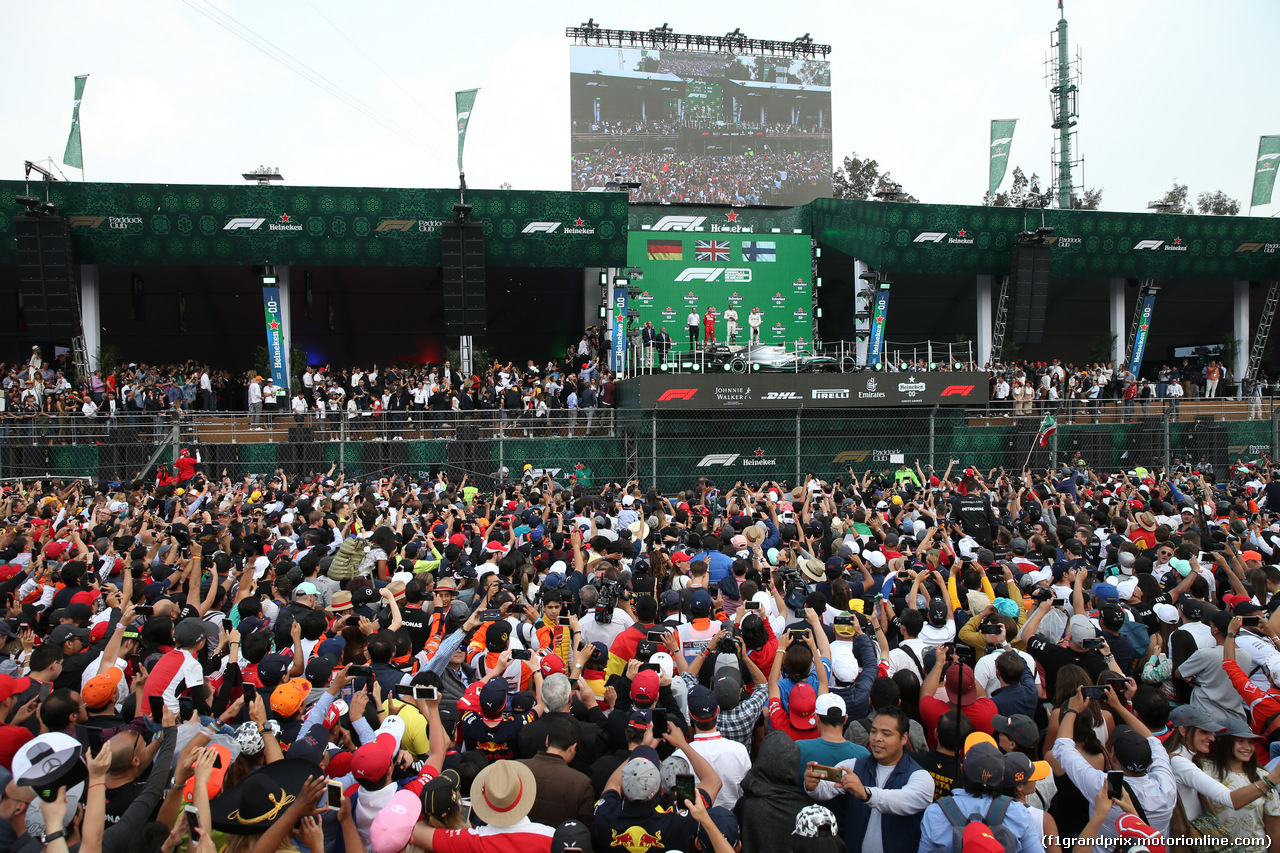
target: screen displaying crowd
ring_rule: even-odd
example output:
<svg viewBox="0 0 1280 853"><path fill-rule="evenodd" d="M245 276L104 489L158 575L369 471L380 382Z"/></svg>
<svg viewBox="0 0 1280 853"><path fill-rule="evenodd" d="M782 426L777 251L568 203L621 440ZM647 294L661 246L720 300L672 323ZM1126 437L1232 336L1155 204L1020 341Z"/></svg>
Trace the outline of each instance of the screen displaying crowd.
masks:
<svg viewBox="0 0 1280 853"><path fill-rule="evenodd" d="M302 477L207 471L185 451L173 469L139 482L30 481L3 485L0 536L0 848L9 851L440 851L1023 851L1202 848L1264 849L1280 829L1280 650L1280 474L1265 456L1216 475L1200 469L1093 471L1083 461L1056 471L899 468L791 484L695 481L674 495L638 483L600 483L581 465L563 483L530 471L485 493L466 479Z"/></svg>
<svg viewBox="0 0 1280 853"><path fill-rule="evenodd" d="M571 48L571 176L574 190L599 189L612 180L640 184L631 194L632 201L667 203L750 204L800 204L830 193L832 168L830 63L822 60L577 46Z"/></svg>

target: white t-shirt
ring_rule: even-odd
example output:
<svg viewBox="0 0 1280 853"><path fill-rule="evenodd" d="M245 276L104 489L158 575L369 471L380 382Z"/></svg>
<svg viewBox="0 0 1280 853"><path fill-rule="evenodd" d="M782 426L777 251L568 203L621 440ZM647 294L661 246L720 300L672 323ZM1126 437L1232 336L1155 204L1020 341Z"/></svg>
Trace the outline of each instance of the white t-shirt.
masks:
<svg viewBox="0 0 1280 853"><path fill-rule="evenodd" d="M933 648L954 641L957 633L954 619L949 618L946 624L941 628L937 628L926 622L920 632L918 639L923 642L926 647Z"/></svg>
<svg viewBox="0 0 1280 853"><path fill-rule="evenodd" d="M741 781L751 766L751 760L747 748L738 742L725 738L717 733L698 733L689 745L704 758L717 773L722 783L722 786L713 805L732 810L741 796ZM700 784L700 780L695 772L695 781Z"/></svg>
<svg viewBox="0 0 1280 853"><path fill-rule="evenodd" d="M974 673L975 683L983 688L988 696L1001 687L996 671L996 660L1002 652L991 652L980 657L974 667ZM1022 657L1025 663L1036 676L1036 682L1039 683L1039 677L1036 668L1036 662L1029 654L1024 651L1013 649Z"/></svg>
<svg viewBox="0 0 1280 853"><path fill-rule="evenodd" d="M580 624L583 641L587 643L603 642L607 647L611 647L614 639L634 623L633 619L620 609L615 608L609 623L601 623L596 620L594 612L589 613L580 620Z"/></svg>
<svg viewBox="0 0 1280 853"><path fill-rule="evenodd" d="M248 387L248 400L250 404L259 403L263 403L263 391L261 386L255 382L251 382Z"/></svg>
<svg viewBox="0 0 1280 853"><path fill-rule="evenodd" d="M700 317L696 311L689 313L687 320L687 326L698 326L700 322Z"/></svg>

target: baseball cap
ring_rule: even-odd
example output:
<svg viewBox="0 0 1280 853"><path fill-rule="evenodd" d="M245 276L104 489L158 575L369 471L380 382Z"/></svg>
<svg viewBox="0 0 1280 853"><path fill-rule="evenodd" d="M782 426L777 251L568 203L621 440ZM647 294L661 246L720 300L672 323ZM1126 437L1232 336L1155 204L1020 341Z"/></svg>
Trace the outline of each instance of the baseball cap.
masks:
<svg viewBox="0 0 1280 853"><path fill-rule="evenodd" d="M948 700L953 703L970 704L976 700L975 676L972 668L966 664L952 665L947 672L945 681Z"/></svg>
<svg viewBox="0 0 1280 853"><path fill-rule="evenodd" d="M30 677L17 677L7 674L0 674L0 703L14 695L19 694L27 690L32 684Z"/></svg>
<svg viewBox="0 0 1280 853"><path fill-rule="evenodd" d="M289 759L302 758L318 764L327 748L329 740L329 733L323 724L318 723L313 725L295 741L289 748L288 755Z"/></svg>
<svg viewBox="0 0 1280 853"><path fill-rule="evenodd" d="M540 662L539 667L544 677L548 676L555 673L566 673L567 669L564 660L557 654L552 653L544 656Z"/></svg>
<svg viewBox="0 0 1280 853"><path fill-rule="evenodd" d="M80 690L81 697L88 709L97 710L105 707L114 700L117 694L117 687L122 679L123 673L118 667L113 666L106 671L89 679Z"/></svg>
<svg viewBox="0 0 1280 853"><path fill-rule="evenodd" d="M296 600L299 595L318 595L318 588L312 583L308 582L304 582L295 587L292 593L292 597Z"/></svg>
<svg viewBox="0 0 1280 853"><path fill-rule="evenodd" d="M370 846L376 853L397 853L408 845L411 839L413 829L422 814L422 803L418 796L410 789L403 789L395 793L391 798L378 812L369 828ZM296 748L296 744L290 751Z"/></svg>
<svg viewBox="0 0 1280 853"><path fill-rule="evenodd" d="M350 772L360 781L381 781L390 769L395 752L393 739L388 736L360 746L355 752L351 760Z"/></svg>
<svg viewBox="0 0 1280 853"><path fill-rule="evenodd" d="M992 720L992 727L995 732L1008 736L1021 748L1034 748L1040 740L1039 728L1029 716L1019 714L1010 716L995 716Z"/></svg>
<svg viewBox="0 0 1280 853"><path fill-rule="evenodd" d="M658 674L652 670L641 670L632 681L630 694L633 701L649 703L657 700L659 692L660 682Z"/></svg>
<svg viewBox="0 0 1280 853"><path fill-rule="evenodd" d="M622 792L625 798L632 801L643 801L648 800L655 796L661 787L661 777L659 767L647 758L632 758L623 767L621 781Z"/></svg>
<svg viewBox="0 0 1280 853"><path fill-rule="evenodd" d="M1019 785L1029 781L1038 781L1048 777L1052 771L1047 761L1033 761L1021 752L1011 752L1004 755L1006 768L1003 786L1007 788Z"/></svg>
<svg viewBox="0 0 1280 853"><path fill-rule="evenodd" d="M815 704L815 713L820 717L837 720L845 715L847 711L843 698L834 693L826 693L817 697Z"/></svg>
<svg viewBox="0 0 1280 853"><path fill-rule="evenodd" d="M1161 603L1153 607L1152 611L1159 621L1165 624L1177 624L1179 620L1179 613L1177 609L1173 604Z"/></svg>
<svg viewBox="0 0 1280 853"><path fill-rule="evenodd" d="M647 709L638 709L631 712L628 722L628 727L639 729L649 728L652 724L652 711Z"/></svg>
<svg viewBox="0 0 1280 853"><path fill-rule="evenodd" d="M1205 712L1191 705L1181 705L1171 710L1168 720L1169 726L1174 728L1181 727L1192 727L1216 734L1224 731L1224 727L1218 722L1209 717Z"/></svg>
<svg viewBox="0 0 1280 853"><path fill-rule="evenodd" d="M500 712L505 708L507 699L507 681L502 678L494 678L485 683L480 691L479 700L481 710L487 715L493 715Z"/></svg>
<svg viewBox="0 0 1280 853"><path fill-rule="evenodd" d="M743 680L740 672L735 668L725 668L717 671L713 687L719 707L724 710L731 710L737 706L741 700L741 694L743 686Z"/></svg>
<svg viewBox="0 0 1280 853"><path fill-rule="evenodd" d="M815 714L816 702L816 695L812 687L806 683L800 683L793 688L790 694L788 711L791 724L794 728L802 730L811 730L817 726L817 719Z"/></svg>
<svg viewBox="0 0 1280 853"><path fill-rule="evenodd" d="M80 627L72 624L62 624L55 627L49 634L47 641L50 645L59 646L74 638L78 638L85 639L89 637L90 633L89 629Z"/></svg>
<svg viewBox="0 0 1280 853"><path fill-rule="evenodd" d="M450 769L443 771L423 787L422 798L428 813L439 816L451 811L460 801L459 791L460 777L456 770Z"/></svg>
<svg viewBox="0 0 1280 853"><path fill-rule="evenodd" d="M963 832L962 839L962 848L965 853L1003 853L1004 849L1003 844L995 838L990 827L986 823L980 822L967 824Z"/></svg>
<svg viewBox="0 0 1280 853"><path fill-rule="evenodd" d="M1078 645L1086 640L1091 640L1097 638L1097 631L1093 625L1087 617L1080 615L1075 615L1070 618L1068 628L1071 641Z"/></svg>
<svg viewBox="0 0 1280 853"><path fill-rule="evenodd" d="M1004 757L997 748L988 743L978 743L966 751L963 758L963 770L966 780L991 788L999 788L1003 783L1005 772L1005 764Z"/></svg>
<svg viewBox="0 0 1280 853"><path fill-rule="evenodd" d="M1117 762L1128 772L1143 773L1150 767L1152 760L1152 751L1149 742L1130 727L1122 724L1114 730L1113 739L1113 752Z"/></svg>
<svg viewBox="0 0 1280 853"><path fill-rule="evenodd" d="M688 694L687 700L690 717L695 720L704 722L714 720L719 712L718 704L715 693L709 688L703 685L696 685Z"/></svg>
<svg viewBox="0 0 1280 853"><path fill-rule="evenodd" d="M713 601L709 593L701 589L694 592L691 598L690 607L690 613L694 618L709 616L713 605Z"/></svg>
<svg viewBox="0 0 1280 853"><path fill-rule="evenodd" d="M270 709L281 717L290 717L298 713L302 708L304 703L312 688L311 682L304 679L294 679L278 685L271 693Z"/></svg>
<svg viewBox="0 0 1280 853"><path fill-rule="evenodd" d="M1101 602L1106 601L1114 601L1118 600L1118 591L1117 587L1107 583L1093 585L1092 590L1096 599Z"/></svg>
<svg viewBox="0 0 1280 853"><path fill-rule="evenodd" d="M263 656L258 665L258 677L264 686L273 686L279 683L283 678L290 666L288 659L281 654L272 652Z"/></svg>
<svg viewBox="0 0 1280 853"><path fill-rule="evenodd" d="M680 595L678 590L670 589L662 593L661 600L661 604L663 608L668 609L675 608L680 606Z"/></svg>
<svg viewBox="0 0 1280 853"><path fill-rule="evenodd" d="M1164 835L1143 821L1135 814L1122 814L1116 821L1117 835L1122 839L1135 841L1146 848L1149 853L1167 853L1167 846Z"/></svg>
<svg viewBox="0 0 1280 853"><path fill-rule="evenodd" d="M581 851L587 853L593 849L593 841L590 829L577 820L567 820L556 827L552 839L550 849L551 853L563 853L566 849Z"/></svg>

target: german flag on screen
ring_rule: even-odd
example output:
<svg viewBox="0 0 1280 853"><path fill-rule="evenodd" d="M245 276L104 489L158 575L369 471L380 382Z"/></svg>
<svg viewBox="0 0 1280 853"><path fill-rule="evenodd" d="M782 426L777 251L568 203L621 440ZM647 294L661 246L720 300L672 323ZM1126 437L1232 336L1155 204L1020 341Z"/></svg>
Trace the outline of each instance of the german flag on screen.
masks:
<svg viewBox="0 0 1280 853"><path fill-rule="evenodd" d="M652 260L682 260L683 252L683 245L681 241L659 240L648 240L647 245L647 259Z"/></svg>

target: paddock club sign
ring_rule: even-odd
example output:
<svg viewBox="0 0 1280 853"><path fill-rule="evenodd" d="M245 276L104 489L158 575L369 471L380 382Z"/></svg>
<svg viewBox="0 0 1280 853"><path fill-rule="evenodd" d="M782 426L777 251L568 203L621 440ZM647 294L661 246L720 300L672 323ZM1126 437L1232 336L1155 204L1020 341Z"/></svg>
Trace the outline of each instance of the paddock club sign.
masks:
<svg viewBox="0 0 1280 853"><path fill-rule="evenodd" d="M635 408L692 411L742 409L761 409L856 408L983 404L988 401L988 377L981 373L893 373L864 371L859 373L762 375L727 374L723 376L690 374L643 376L621 382L620 387L622 405Z"/></svg>

